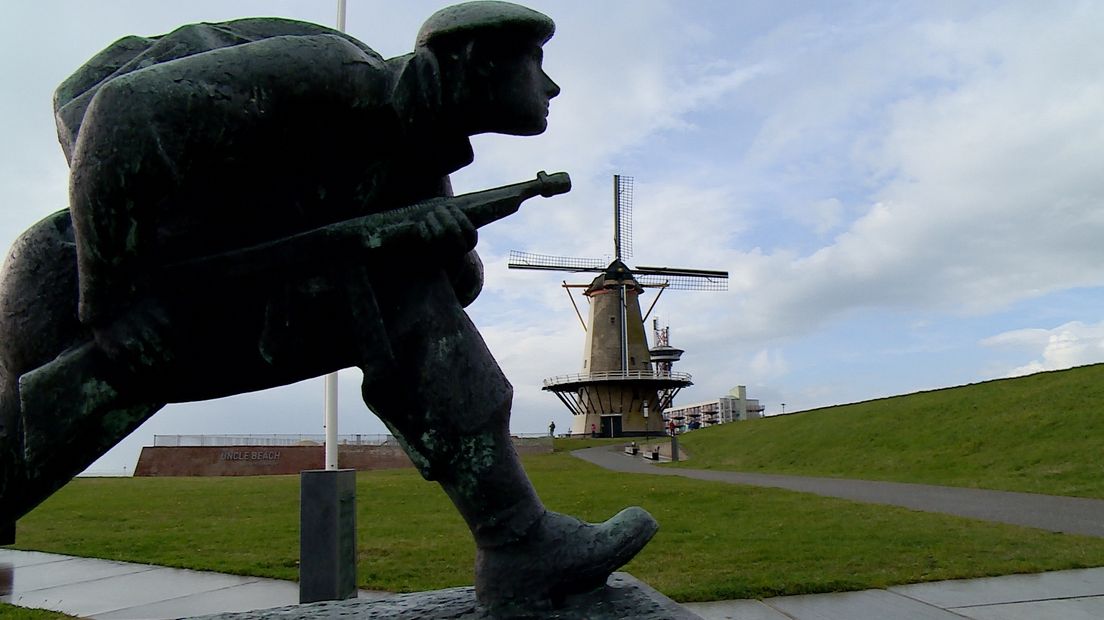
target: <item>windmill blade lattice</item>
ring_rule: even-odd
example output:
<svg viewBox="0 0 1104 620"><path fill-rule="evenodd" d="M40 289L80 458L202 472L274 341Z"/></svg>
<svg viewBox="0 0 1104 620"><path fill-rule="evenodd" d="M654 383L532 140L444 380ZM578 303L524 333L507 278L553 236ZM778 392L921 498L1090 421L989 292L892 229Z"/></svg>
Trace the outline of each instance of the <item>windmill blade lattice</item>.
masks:
<svg viewBox="0 0 1104 620"><path fill-rule="evenodd" d="M655 275L651 274L636 274L636 280L645 287L662 287L674 290L709 291L728 291L728 286L727 278L692 276Z"/></svg>
<svg viewBox="0 0 1104 620"><path fill-rule="evenodd" d="M682 268L656 267L640 266L633 270L638 282L645 286L664 286L668 288L679 290L710 291L726 291L728 287L728 272L724 271Z"/></svg>
<svg viewBox="0 0 1104 620"><path fill-rule="evenodd" d="M618 175L614 175L614 236L615 258L622 260L632 257L633 253L632 218L633 188L633 177Z"/></svg>
<svg viewBox="0 0 1104 620"><path fill-rule="evenodd" d="M508 268L515 269L546 270L576 272L599 272L604 271L607 261L600 259L555 256L531 253L512 250L509 257Z"/></svg>

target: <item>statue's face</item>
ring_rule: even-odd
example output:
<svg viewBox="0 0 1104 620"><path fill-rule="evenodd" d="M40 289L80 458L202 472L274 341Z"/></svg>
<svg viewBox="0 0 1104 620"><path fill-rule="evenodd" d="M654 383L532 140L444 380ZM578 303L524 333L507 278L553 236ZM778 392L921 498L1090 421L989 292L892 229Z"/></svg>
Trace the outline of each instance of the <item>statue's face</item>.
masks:
<svg viewBox="0 0 1104 620"><path fill-rule="evenodd" d="M534 44L495 59L486 77L489 82L485 87L486 100L480 103L486 108L481 113L487 131L512 135L534 135L542 133L547 127L550 100L559 94L560 87L549 78L542 68L543 52L538 45Z"/></svg>

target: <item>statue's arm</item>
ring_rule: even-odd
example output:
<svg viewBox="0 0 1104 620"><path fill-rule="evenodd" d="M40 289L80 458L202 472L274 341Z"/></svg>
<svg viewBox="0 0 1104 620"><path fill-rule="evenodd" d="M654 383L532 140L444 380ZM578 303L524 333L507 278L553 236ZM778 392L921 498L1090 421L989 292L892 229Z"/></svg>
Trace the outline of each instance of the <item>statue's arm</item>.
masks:
<svg viewBox="0 0 1104 620"><path fill-rule="evenodd" d="M569 191L570 181L566 172L549 175L542 172L534 180L453 197L437 198L401 208L354 218L283 238L229 252L194 259L166 266L165 281L177 281L176 276L202 282L208 277L246 278L274 273L308 271L335 261L361 262L372 256L403 256L430 259L462 255L471 251L475 244L475 229L516 212L524 201L537 195L551 196ZM458 291L461 297L474 296L470 291Z"/></svg>

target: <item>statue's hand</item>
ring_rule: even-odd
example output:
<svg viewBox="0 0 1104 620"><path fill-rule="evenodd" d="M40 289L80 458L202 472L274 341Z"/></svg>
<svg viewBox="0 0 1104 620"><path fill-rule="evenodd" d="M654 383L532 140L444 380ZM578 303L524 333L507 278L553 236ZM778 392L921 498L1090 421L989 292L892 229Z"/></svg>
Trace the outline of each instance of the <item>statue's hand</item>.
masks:
<svg viewBox="0 0 1104 620"><path fill-rule="evenodd" d="M420 250L428 248L431 253L442 256L461 256L475 248L478 237L477 230L468 217L455 206L448 204L438 204L428 210L413 222L415 234L421 246Z"/></svg>
<svg viewBox="0 0 1104 620"><path fill-rule="evenodd" d="M167 337L170 331L170 320L164 308L156 302L147 298L133 305L128 312L118 317L112 322L101 327L94 327L93 331L96 344L107 356L110 360L123 366L132 371L152 367L171 360L173 356Z"/></svg>

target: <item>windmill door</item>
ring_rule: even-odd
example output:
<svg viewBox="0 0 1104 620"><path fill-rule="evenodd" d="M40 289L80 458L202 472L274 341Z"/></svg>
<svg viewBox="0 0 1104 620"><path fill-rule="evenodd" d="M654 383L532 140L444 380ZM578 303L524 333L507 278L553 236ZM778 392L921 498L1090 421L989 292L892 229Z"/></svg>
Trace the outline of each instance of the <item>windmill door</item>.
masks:
<svg viewBox="0 0 1104 620"><path fill-rule="evenodd" d="M601 418L601 437L618 437L622 435L622 417L619 415L603 415Z"/></svg>

